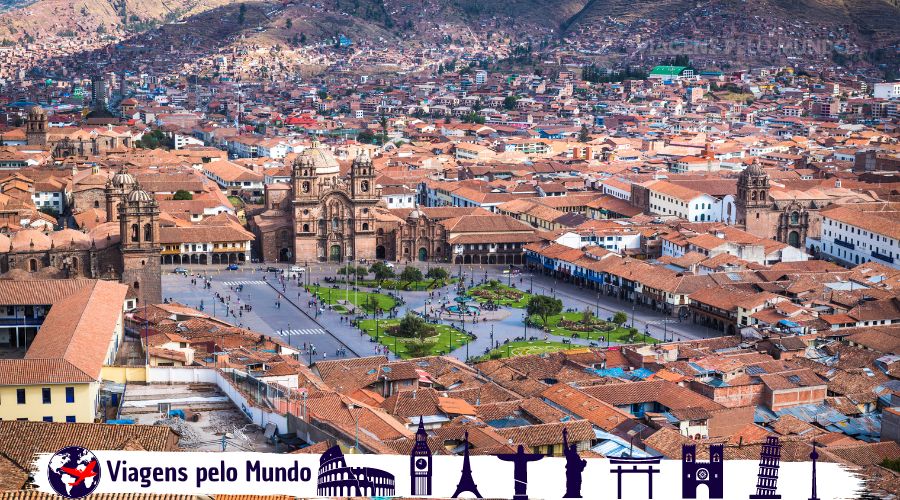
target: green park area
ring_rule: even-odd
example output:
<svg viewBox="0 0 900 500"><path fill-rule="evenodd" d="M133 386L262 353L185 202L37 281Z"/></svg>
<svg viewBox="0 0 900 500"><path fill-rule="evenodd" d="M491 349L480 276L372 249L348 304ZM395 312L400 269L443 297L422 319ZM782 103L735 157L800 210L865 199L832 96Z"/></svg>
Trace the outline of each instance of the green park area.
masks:
<svg viewBox="0 0 900 500"><path fill-rule="evenodd" d="M427 324L421 317L409 315L401 319L392 319L380 320L368 319L359 322L359 327L373 338L377 338L379 343L385 346L401 358L405 359L417 357L446 354L470 341L472 337L450 326Z"/></svg>
<svg viewBox="0 0 900 500"><path fill-rule="evenodd" d="M585 347L554 341L535 340L537 341L515 341L504 344L480 357L477 361L482 361L519 356L549 353L574 349L583 349Z"/></svg>
<svg viewBox="0 0 900 500"><path fill-rule="evenodd" d="M531 299L531 295L515 288L504 285L498 281L492 280L484 284L471 288L466 293L481 304L492 303L496 305L517 308L525 308Z"/></svg>
<svg viewBox="0 0 900 500"><path fill-rule="evenodd" d="M420 269L411 265L405 267L402 271L398 272L393 268L381 262L377 262L370 267L349 265L342 267L337 270L339 284L344 284L348 281L353 285L374 288L381 288L389 290L414 291L428 291L443 287L459 280L455 278L451 278L447 270L439 267L429 268L424 272Z"/></svg>
<svg viewBox="0 0 900 500"><path fill-rule="evenodd" d="M588 310L580 312L564 312L548 316L546 323L548 327L543 329L544 321L539 315L534 314L529 317L529 324L550 333L561 336L571 337L603 342L621 343L625 344L634 343L658 343L659 341L643 334L637 330L622 326L616 323L598 319ZM625 319L621 315L615 319L624 323Z"/></svg>
<svg viewBox="0 0 900 500"><path fill-rule="evenodd" d="M389 311L396 307L396 301L392 298L383 294L372 292L349 290L349 293L346 288L318 286L313 285L305 287L309 292L316 294L326 303L332 305L338 304L342 301L346 300L369 313L374 312L377 305L378 310L384 312Z"/></svg>

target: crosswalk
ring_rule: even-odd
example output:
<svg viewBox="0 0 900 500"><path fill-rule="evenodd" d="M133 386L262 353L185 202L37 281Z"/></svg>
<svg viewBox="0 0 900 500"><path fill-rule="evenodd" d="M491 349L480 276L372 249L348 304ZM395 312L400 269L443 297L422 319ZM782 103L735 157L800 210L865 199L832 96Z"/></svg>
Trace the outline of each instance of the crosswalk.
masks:
<svg viewBox="0 0 900 500"><path fill-rule="evenodd" d="M266 281L260 280L247 280L245 281L227 281L222 283L226 286L249 285L262 285L266 284Z"/></svg>
<svg viewBox="0 0 900 500"><path fill-rule="evenodd" d="M304 335L314 335L323 334L326 332L320 328L316 328L314 329L301 329L279 330L275 331L275 335L283 337L295 336Z"/></svg>

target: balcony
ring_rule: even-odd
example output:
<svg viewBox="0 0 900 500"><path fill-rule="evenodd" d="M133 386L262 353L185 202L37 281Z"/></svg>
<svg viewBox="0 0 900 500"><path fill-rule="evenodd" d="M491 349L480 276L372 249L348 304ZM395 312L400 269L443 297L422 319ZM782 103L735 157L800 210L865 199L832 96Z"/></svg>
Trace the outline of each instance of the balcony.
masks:
<svg viewBox="0 0 900 500"><path fill-rule="evenodd" d="M889 263L893 263L894 262L894 258L881 254L874 250L871 252L871 256L876 259Z"/></svg>
<svg viewBox="0 0 900 500"><path fill-rule="evenodd" d="M855 245L851 243L838 239L834 239L834 244L851 250L855 249Z"/></svg>

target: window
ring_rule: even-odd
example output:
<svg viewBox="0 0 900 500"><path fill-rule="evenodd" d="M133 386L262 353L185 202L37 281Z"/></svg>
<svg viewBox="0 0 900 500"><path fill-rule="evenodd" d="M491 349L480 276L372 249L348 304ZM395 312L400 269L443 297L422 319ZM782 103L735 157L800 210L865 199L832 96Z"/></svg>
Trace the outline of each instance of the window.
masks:
<svg viewBox="0 0 900 500"><path fill-rule="evenodd" d="M42 418L43 422L53 422L53 417L51 416L45 416Z"/></svg>
<svg viewBox="0 0 900 500"><path fill-rule="evenodd" d="M65 418L67 423L75 423L76 421L76 417L74 416L66 416Z"/></svg>
<svg viewBox="0 0 900 500"><path fill-rule="evenodd" d="M24 387L19 389L17 389L17 404L26 404L26 395Z"/></svg>
<svg viewBox="0 0 900 500"><path fill-rule="evenodd" d="M138 242L139 240L139 228L138 224L132 224L131 229L131 241L134 242Z"/></svg>
<svg viewBox="0 0 900 500"><path fill-rule="evenodd" d="M144 241L152 241L152 228L151 224L145 224L144 227Z"/></svg>
<svg viewBox="0 0 900 500"><path fill-rule="evenodd" d="M49 388L42 388L42 400L43 404L51 404L51 389Z"/></svg>
<svg viewBox="0 0 900 500"><path fill-rule="evenodd" d="M66 403L74 403L74 387L66 387L65 389L65 393Z"/></svg>

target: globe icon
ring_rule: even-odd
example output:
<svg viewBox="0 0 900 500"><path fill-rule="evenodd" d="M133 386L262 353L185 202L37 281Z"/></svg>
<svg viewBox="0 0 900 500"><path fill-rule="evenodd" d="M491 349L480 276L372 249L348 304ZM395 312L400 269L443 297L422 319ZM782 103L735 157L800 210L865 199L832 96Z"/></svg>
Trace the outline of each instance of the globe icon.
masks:
<svg viewBox="0 0 900 500"><path fill-rule="evenodd" d="M51 486L56 493L66 498L75 499L84 497L92 493L98 486L101 476L101 469L98 459L90 450L77 446L70 446L60 450L53 455L48 466L48 478Z"/></svg>

